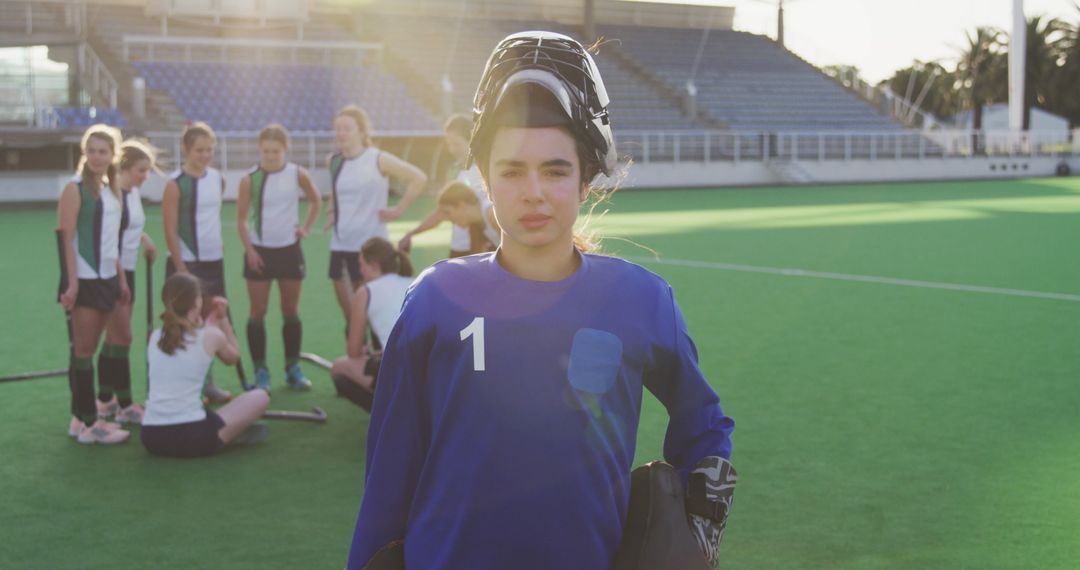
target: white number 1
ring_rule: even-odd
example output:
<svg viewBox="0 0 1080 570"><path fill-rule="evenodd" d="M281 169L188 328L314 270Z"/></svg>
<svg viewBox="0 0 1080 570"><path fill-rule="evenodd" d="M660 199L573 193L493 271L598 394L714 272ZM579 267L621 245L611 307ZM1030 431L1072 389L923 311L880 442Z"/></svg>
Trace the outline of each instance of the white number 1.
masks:
<svg viewBox="0 0 1080 570"><path fill-rule="evenodd" d="M473 335L473 349L474 371L485 371L484 331L484 317L476 317L469 325L460 331L460 339L463 341Z"/></svg>

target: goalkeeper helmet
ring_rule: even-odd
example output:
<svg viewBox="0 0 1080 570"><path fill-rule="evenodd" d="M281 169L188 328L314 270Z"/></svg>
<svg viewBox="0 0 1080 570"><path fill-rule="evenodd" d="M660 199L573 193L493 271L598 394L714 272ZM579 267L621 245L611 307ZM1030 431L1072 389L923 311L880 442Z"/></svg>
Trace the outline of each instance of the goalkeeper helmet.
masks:
<svg viewBox="0 0 1080 570"><path fill-rule="evenodd" d="M528 31L510 35L500 41L490 56L474 97L474 124L470 145L470 161L485 160L496 126L526 127L530 128L558 126L567 128L584 150L583 171L610 175L616 166L616 155L608 111L609 99L601 77L591 56L579 42L565 35L544 31Z"/></svg>

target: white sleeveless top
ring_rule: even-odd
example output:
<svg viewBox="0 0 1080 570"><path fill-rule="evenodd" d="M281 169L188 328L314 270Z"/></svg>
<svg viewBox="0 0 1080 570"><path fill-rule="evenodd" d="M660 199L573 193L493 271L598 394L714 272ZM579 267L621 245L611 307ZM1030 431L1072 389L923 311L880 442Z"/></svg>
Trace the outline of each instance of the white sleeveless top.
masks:
<svg viewBox="0 0 1080 570"><path fill-rule="evenodd" d="M142 206L141 195L137 187L133 187L128 191L122 193L127 219L127 225L123 232L121 239L121 265L125 271L135 271L137 262L139 250L141 245L141 239L145 226L145 214Z"/></svg>
<svg viewBox="0 0 1080 570"><path fill-rule="evenodd" d="M110 279L117 275L116 263L120 253L120 230L123 206L113 193L108 185L103 184L97 197L92 196L90 189L82 183L81 176L77 175L70 180L79 187L80 204L72 246L75 253L77 279Z"/></svg>
<svg viewBox="0 0 1080 570"><path fill-rule="evenodd" d="M147 353L149 368L149 388L142 425L169 425L199 421L205 419L206 415L201 396L204 379L215 356L206 352L203 343L205 328L199 328L187 338L184 349L178 348L171 356L162 352L158 345L162 329L156 329L150 337Z"/></svg>
<svg viewBox="0 0 1080 570"><path fill-rule="evenodd" d="M251 243L262 247L277 248L290 246L297 242L296 234L299 214L299 200L304 194L299 182L299 166L290 162L277 172L268 172L260 166L253 167L248 173L250 179L249 228Z"/></svg>
<svg viewBox="0 0 1080 570"><path fill-rule="evenodd" d="M374 147L367 147L359 156L349 159L345 159L333 187L335 215L335 225L331 240L331 250L351 253L358 252L363 244L371 237L389 238L387 227L379 218L378 212L388 206L389 186L389 179L379 171L378 162L379 150Z"/></svg>
<svg viewBox="0 0 1080 570"><path fill-rule="evenodd" d="M209 167L202 176L197 178L184 173L182 169L175 172L169 177L177 183L180 190L180 200L177 226L180 240L181 257L185 262L200 261L215 261L223 259L223 244L221 232L221 212L224 184L224 180L220 172Z"/></svg>
<svg viewBox="0 0 1080 570"><path fill-rule="evenodd" d="M481 211L485 211L490 204L490 200L483 188L481 175L477 165L474 164L470 169L460 171L455 180L467 184L472 189L478 200L481 207ZM450 249L456 251L467 251L471 249L471 242L469 230L467 227L452 225L452 232ZM498 245L497 241L492 243Z"/></svg>
<svg viewBox="0 0 1080 570"><path fill-rule="evenodd" d="M385 274L365 284L369 294L367 312L367 317L372 329L384 347L400 313L407 290L412 283L413 278L394 274Z"/></svg>

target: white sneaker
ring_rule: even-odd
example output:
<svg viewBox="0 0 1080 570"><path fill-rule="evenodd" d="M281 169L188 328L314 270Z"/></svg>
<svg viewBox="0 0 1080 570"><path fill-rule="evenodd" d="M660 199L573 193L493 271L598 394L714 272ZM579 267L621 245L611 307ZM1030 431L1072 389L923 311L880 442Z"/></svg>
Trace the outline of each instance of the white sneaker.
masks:
<svg viewBox="0 0 1080 570"><path fill-rule="evenodd" d="M73 438L77 438L81 430L85 427L82 421L76 417L72 417L69 427L68 435ZM99 418L98 423L102 423L109 429L115 430L122 428L119 424L111 422L105 421Z"/></svg>
<svg viewBox="0 0 1080 570"><path fill-rule="evenodd" d="M130 435L128 431L122 429L108 427L111 425L115 425L100 419L90 426L85 426L78 432L77 441L81 444L102 444L107 445L123 443L127 441Z"/></svg>
<svg viewBox="0 0 1080 570"><path fill-rule="evenodd" d="M120 408L115 414L114 419L121 424L132 424L141 425L144 413L144 408L140 404L133 403L125 408Z"/></svg>
<svg viewBox="0 0 1080 570"><path fill-rule="evenodd" d="M99 418L107 418L115 415L120 409L116 396L115 395L107 402L102 402L99 400L95 399L97 410L97 414Z"/></svg>

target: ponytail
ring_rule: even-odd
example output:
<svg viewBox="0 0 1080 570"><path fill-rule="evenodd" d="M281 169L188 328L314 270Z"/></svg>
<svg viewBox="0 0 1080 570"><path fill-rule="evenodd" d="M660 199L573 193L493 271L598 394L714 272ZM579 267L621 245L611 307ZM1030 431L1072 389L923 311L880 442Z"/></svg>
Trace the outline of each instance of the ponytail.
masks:
<svg viewBox="0 0 1080 570"><path fill-rule="evenodd" d="M162 290L162 300L166 310L160 315L163 322L158 346L163 353L173 355L177 349L184 349L187 336L197 328L197 323L193 322L186 317L201 296L200 285L198 279L190 274L182 273L176 273L168 278Z"/></svg>
<svg viewBox="0 0 1080 570"><path fill-rule="evenodd" d="M397 257L397 274L406 277L412 277L414 270L409 255L400 249L396 249L395 253Z"/></svg>
<svg viewBox="0 0 1080 570"><path fill-rule="evenodd" d="M163 321L162 330L158 345L161 351L169 355L173 355L177 349L184 349L185 338L194 331L196 327L194 323L187 319L178 315L169 309L160 315Z"/></svg>
<svg viewBox="0 0 1080 570"><path fill-rule="evenodd" d="M395 273L402 276L409 277L413 276L413 266L408 254L395 248L389 241L380 237L373 237L366 241L361 248L360 254L367 263L377 265L384 275Z"/></svg>

